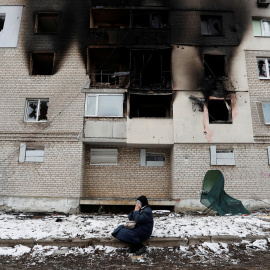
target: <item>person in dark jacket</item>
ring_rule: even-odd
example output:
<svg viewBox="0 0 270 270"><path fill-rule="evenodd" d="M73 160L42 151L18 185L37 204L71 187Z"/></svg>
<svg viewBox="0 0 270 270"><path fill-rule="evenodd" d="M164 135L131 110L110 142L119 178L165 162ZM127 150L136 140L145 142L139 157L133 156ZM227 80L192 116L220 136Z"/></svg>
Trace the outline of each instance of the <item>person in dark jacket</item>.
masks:
<svg viewBox="0 0 270 270"><path fill-rule="evenodd" d="M148 203L146 196L141 196L137 198L137 202L134 211L131 212L128 217L129 220L134 220L136 223L135 227L132 229L125 228L125 226L121 225L113 231L112 236L122 241L126 242L130 244L130 249L129 247L128 252L133 253L139 255L143 254L146 250L146 246L140 242L147 240L151 236L154 224L152 211Z"/></svg>

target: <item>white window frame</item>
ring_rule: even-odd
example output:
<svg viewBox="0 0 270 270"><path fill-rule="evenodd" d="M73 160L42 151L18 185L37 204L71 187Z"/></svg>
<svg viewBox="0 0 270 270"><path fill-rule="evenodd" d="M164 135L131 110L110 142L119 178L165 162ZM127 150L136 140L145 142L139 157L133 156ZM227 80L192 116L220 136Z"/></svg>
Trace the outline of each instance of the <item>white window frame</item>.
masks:
<svg viewBox="0 0 270 270"><path fill-rule="evenodd" d="M146 160L147 154L156 155L162 155L164 156L164 160L165 160L165 157L163 153L149 152L146 151L146 149L140 149L140 166L153 167L160 167L164 166L165 161L149 161Z"/></svg>
<svg viewBox="0 0 270 270"><path fill-rule="evenodd" d="M124 95L122 94L86 94L85 105L85 116L90 117L123 117L123 107ZM100 116L98 112L99 112L99 97L102 96L120 96L122 97L121 110L121 115L117 115L113 116L114 115L108 116ZM91 96L96 97L95 106L95 113L93 114L89 114L87 113L88 103L88 97Z"/></svg>
<svg viewBox="0 0 270 270"><path fill-rule="evenodd" d="M21 163L26 162L44 162L44 149L41 148L27 147L25 143L21 143L20 146L19 162Z"/></svg>
<svg viewBox="0 0 270 270"><path fill-rule="evenodd" d="M262 19L260 20L261 26L261 30L262 36L266 37L270 37L270 32L268 35L265 33L263 24L264 22L268 22L269 24L269 28L270 26L270 19Z"/></svg>
<svg viewBox="0 0 270 270"><path fill-rule="evenodd" d="M39 119L40 111L40 105L41 101L44 101L49 102L49 99L44 98L44 99L42 98L38 99L32 98L34 99L26 99L25 109L24 120L26 122L47 122L48 120L48 116L46 120L37 120ZM37 113L36 118L35 120L27 119L28 112L29 108L28 104L30 103L28 102L38 102ZM48 107L49 109L49 105L48 103ZM47 113L48 115L48 112Z"/></svg>
<svg viewBox="0 0 270 270"><path fill-rule="evenodd" d="M235 159L234 150L232 149L217 149L216 146L211 146L210 149L211 166L212 165L235 165Z"/></svg>
<svg viewBox="0 0 270 270"><path fill-rule="evenodd" d="M118 165L118 149L113 149L103 148L101 149L97 148L93 148L91 149L90 150L90 165L97 166L114 166Z"/></svg>
<svg viewBox="0 0 270 270"><path fill-rule="evenodd" d="M270 58L263 58L257 57L257 67L259 79L270 79L270 73L269 69L270 65L268 62L270 59ZM266 75L268 76L260 76L258 66L258 62L260 61L264 61L264 64L266 68Z"/></svg>
<svg viewBox="0 0 270 270"><path fill-rule="evenodd" d="M264 105L269 105L270 107L270 101L268 102L262 102L262 107L264 119L264 123L267 125L269 125L270 123L270 114L267 118L266 113L266 112L264 108ZM268 117L269 121L266 120Z"/></svg>

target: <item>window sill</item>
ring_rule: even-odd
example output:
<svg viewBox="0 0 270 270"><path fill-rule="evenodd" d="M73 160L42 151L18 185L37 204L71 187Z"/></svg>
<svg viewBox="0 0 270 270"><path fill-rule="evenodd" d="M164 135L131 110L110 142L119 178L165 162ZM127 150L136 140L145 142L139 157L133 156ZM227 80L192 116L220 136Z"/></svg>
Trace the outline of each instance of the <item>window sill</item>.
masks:
<svg viewBox="0 0 270 270"><path fill-rule="evenodd" d="M259 77L260 80L270 80L270 77Z"/></svg>

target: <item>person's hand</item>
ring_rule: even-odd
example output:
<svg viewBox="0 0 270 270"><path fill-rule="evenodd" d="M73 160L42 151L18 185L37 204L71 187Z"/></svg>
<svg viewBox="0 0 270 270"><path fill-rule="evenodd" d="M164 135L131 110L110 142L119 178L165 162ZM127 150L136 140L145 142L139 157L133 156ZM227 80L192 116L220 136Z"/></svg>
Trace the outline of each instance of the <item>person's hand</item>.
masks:
<svg viewBox="0 0 270 270"><path fill-rule="evenodd" d="M135 205L135 211L139 211L141 207L140 206L138 203Z"/></svg>

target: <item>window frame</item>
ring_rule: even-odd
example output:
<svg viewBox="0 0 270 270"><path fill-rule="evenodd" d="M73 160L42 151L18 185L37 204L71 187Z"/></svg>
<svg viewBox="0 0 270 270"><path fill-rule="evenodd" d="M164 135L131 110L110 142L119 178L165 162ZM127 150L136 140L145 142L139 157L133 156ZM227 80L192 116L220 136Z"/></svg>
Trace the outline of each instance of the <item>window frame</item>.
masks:
<svg viewBox="0 0 270 270"><path fill-rule="evenodd" d="M164 153L160 153L149 151L149 152L145 149L140 149L140 166L145 167L161 167L165 166L165 159L166 161ZM147 161L147 154L154 155L162 155L164 158L164 160L162 161Z"/></svg>
<svg viewBox="0 0 270 270"><path fill-rule="evenodd" d="M44 162L45 151L44 147L29 147L25 144L27 143L21 143L20 146L19 157L19 161L20 163L27 162L35 162L40 163Z"/></svg>
<svg viewBox="0 0 270 270"><path fill-rule="evenodd" d="M270 79L270 63L267 61L270 61L270 57L268 58L269 57L261 58L263 57L258 57L256 58L257 62L257 66L258 74L259 79ZM260 61L264 61L264 65L266 66L266 72L267 76L260 76L260 73L258 63Z"/></svg>
<svg viewBox="0 0 270 270"><path fill-rule="evenodd" d="M264 102L260 102L262 103L262 108L264 120L264 124L266 125L270 125L270 114L269 117L266 117L266 114L264 108L264 104L267 105L269 105L270 107L270 101L266 102L262 101ZM269 121L266 120L266 118L269 118Z"/></svg>
<svg viewBox="0 0 270 270"><path fill-rule="evenodd" d="M87 95L86 93L85 106L85 117L119 117L119 118L123 117L124 113L123 109L124 101L124 94L121 93L117 94L98 94L88 93ZM121 115L109 116L102 116L98 115L99 105L99 97L102 96L121 96L122 98L121 106L122 104L121 111ZM88 102L88 97L91 96L96 97L95 106L95 114L91 115L92 114L87 114Z"/></svg>
<svg viewBox="0 0 270 270"><path fill-rule="evenodd" d="M253 31L254 37L270 37L270 32L269 35L266 35L264 29L263 24L264 22L268 22L270 27L270 18L261 18L253 17L252 19Z"/></svg>
<svg viewBox="0 0 270 270"><path fill-rule="evenodd" d="M90 151L90 166L117 166L118 164L118 149L112 148L91 148ZM98 155L97 153L99 153L100 158L104 158L106 162L106 155L107 153L107 160L114 157L115 159L116 157L116 162L107 162L92 163L94 157ZM96 155L93 154L96 152Z"/></svg>
<svg viewBox="0 0 270 270"><path fill-rule="evenodd" d="M47 119L45 120L38 120L38 119L40 115L40 105L41 101L45 101L48 102L48 107L46 107L49 108L49 99L47 98L28 98L30 99L26 99L25 105L24 122L30 122L34 123L39 122L47 122L48 120L48 109L47 110ZM29 105L28 107L29 102L35 102L38 101L38 105L37 110L36 120L33 120L27 119L28 112L29 108L28 110Z"/></svg>
<svg viewBox="0 0 270 270"><path fill-rule="evenodd" d="M236 165L235 160L235 156L234 149L224 149L218 148L218 150L216 146L210 146L210 164L213 165L228 166L232 166Z"/></svg>

